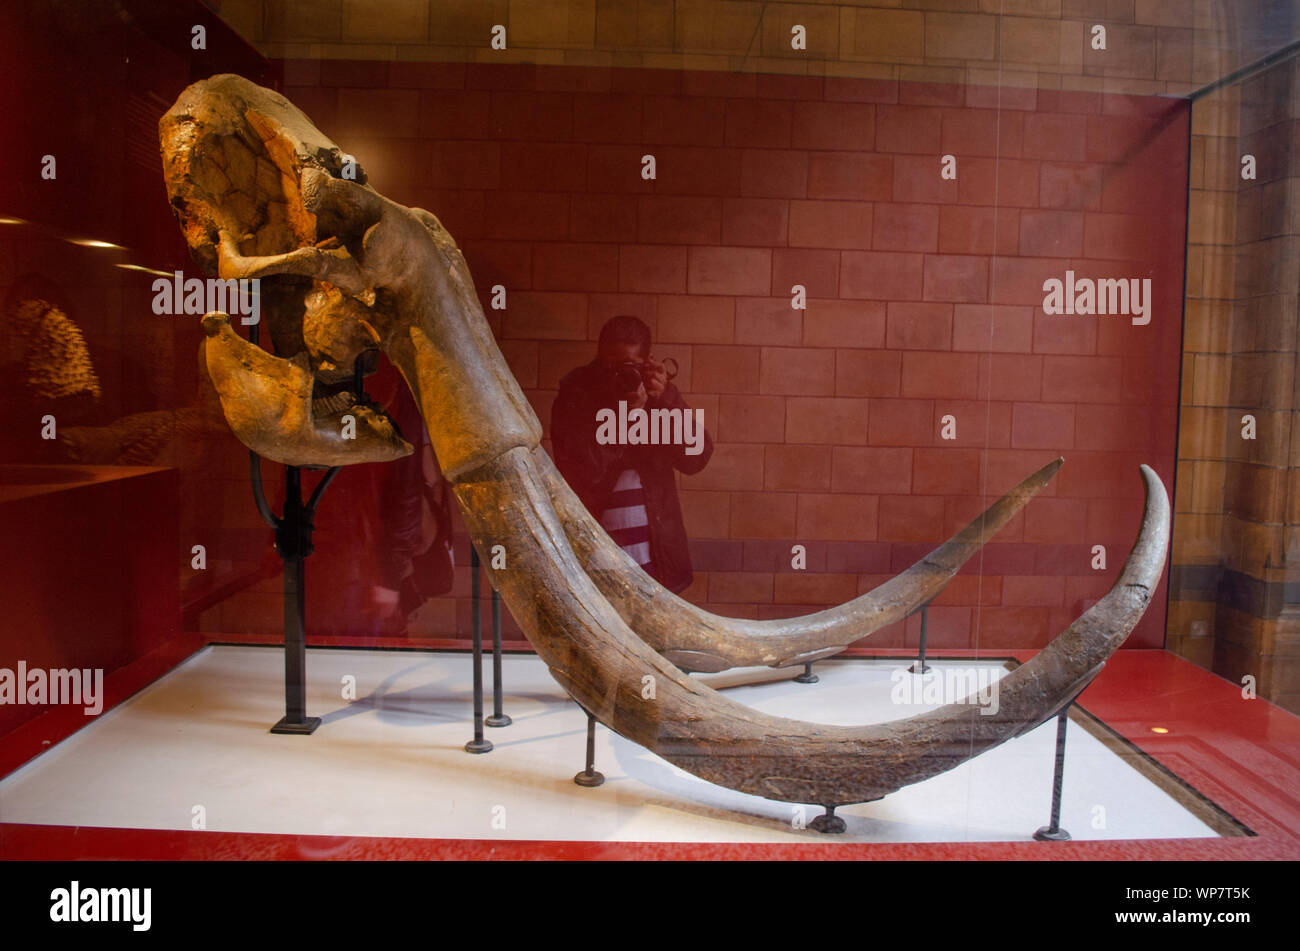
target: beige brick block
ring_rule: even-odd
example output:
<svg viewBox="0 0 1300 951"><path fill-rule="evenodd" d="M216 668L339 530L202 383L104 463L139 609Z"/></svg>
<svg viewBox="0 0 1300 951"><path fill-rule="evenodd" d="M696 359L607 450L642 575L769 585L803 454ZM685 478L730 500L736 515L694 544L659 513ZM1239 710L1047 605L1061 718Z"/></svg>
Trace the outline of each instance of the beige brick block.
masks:
<svg viewBox="0 0 1300 951"><path fill-rule="evenodd" d="M967 69L968 83L973 86L983 86L1024 89L1057 89L1061 87L1061 78L1059 74L1024 70L996 69L982 69L972 66Z"/></svg>
<svg viewBox="0 0 1300 951"><path fill-rule="evenodd" d="M1185 308L1184 352L1223 353L1227 351L1231 343L1233 318L1231 306L1227 302L1188 299Z"/></svg>
<svg viewBox="0 0 1300 951"><path fill-rule="evenodd" d="M1203 41L1206 34L1199 32L1193 34L1191 57L1191 80L1198 85L1204 85L1219 79L1228 74L1242 64L1237 50L1220 48L1208 44Z"/></svg>
<svg viewBox="0 0 1300 951"><path fill-rule="evenodd" d="M671 49L674 41L674 0L596 0L595 16L596 44L599 49Z"/></svg>
<svg viewBox="0 0 1300 951"><path fill-rule="evenodd" d="M391 61L396 58L397 45L365 43L339 43L313 43L309 45L306 55L310 59L375 60Z"/></svg>
<svg viewBox="0 0 1300 951"><path fill-rule="evenodd" d="M925 55L928 60L938 59L993 60L996 54L997 18L989 15L974 15L927 12L924 17L925 31Z"/></svg>
<svg viewBox="0 0 1300 951"><path fill-rule="evenodd" d="M1228 405L1232 384L1234 358L1226 355L1204 354L1196 354L1193 359L1191 401L1194 405L1208 407L1224 407Z"/></svg>
<svg viewBox="0 0 1300 951"><path fill-rule="evenodd" d="M1222 555L1222 544L1221 540L1223 516L1218 514L1185 514L1179 516L1174 527L1171 546L1174 564L1200 565L1220 563Z"/></svg>
<svg viewBox="0 0 1300 951"><path fill-rule="evenodd" d="M1193 28L1195 21L1195 0L1134 0L1134 20L1138 24L1172 27Z"/></svg>
<svg viewBox="0 0 1300 951"><path fill-rule="evenodd" d="M1239 129L1240 108L1239 99L1239 87L1234 86L1209 95L1193 104L1192 113L1192 133L1198 135L1225 137L1236 137Z"/></svg>
<svg viewBox="0 0 1300 951"><path fill-rule="evenodd" d="M897 69L898 77L901 82L958 85L963 84L966 78L966 70L962 67L936 66L926 65L898 65Z"/></svg>
<svg viewBox="0 0 1300 951"><path fill-rule="evenodd" d="M1135 78L1154 80L1156 61L1155 27L1110 24L1105 26L1107 31L1107 44L1104 50L1093 49L1091 45L1091 26L1086 30L1083 64L1085 73L1090 75Z"/></svg>
<svg viewBox="0 0 1300 951"><path fill-rule="evenodd" d="M1205 187L1205 159L1207 136L1194 136L1191 140L1189 162L1189 190L1195 191Z"/></svg>
<svg viewBox="0 0 1300 951"><path fill-rule="evenodd" d="M565 65L578 66L590 68L610 68L614 66L614 52L606 50L571 50L564 50L563 61Z"/></svg>
<svg viewBox="0 0 1300 951"><path fill-rule="evenodd" d="M1193 472L1190 499L1191 511L1209 514L1221 513L1224 507L1226 479L1228 463L1220 461L1197 461L1190 464Z"/></svg>
<svg viewBox="0 0 1300 951"><path fill-rule="evenodd" d="M263 40L263 0L223 0L218 13L221 19L243 38L252 44Z"/></svg>
<svg viewBox="0 0 1300 951"><path fill-rule="evenodd" d="M1059 52L1060 50L1058 68L1064 73L1078 73L1082 72L1087 42L1090 35L1088 25L1080 21L1068 20L1060 22Z"/></svg>
<svg viewBox="0 0 1300 951"><path fill-rule="evenodd" d="M1241 158L1244 152L1240 142L1236 137L1202 136L1198 139L1204 143L1205 156L1205 188L1209 190L1236 192L1242 184L1241 173Z"/></svg>
<svg viewBox="0 0 1300 951"><path fill-rule="evenodd" d="M1156 44L1156 77L1160 79L1187 82L1192 81L1193 55L1193 34L1191 30L1161 27L1157 29Z"/></svg>
<svg viewBox="0 0 1300 951"><path fill-rule="evenodd" d="M853 11L852 46L846 49L842 46L840 54L895 62L920 61L924 59L924 40L925 36L924 15L916 11L861 9Z"/></svg>
<svg viewBox="0 0 1300 951"><path fill-rule="evenodd" d="M979 10L985 13L1059 19L1062 15L1062 0L979 0Z"/></svg>
<svg viewBox="0 0 1300 951"><path fill-rule="evenodd" d="M741 54L749 52L756 42L762 8L759 3L727 0L678 0L675 21L676 50L691 53L724 53Z"/></svg>
<svg viewBox="0 0 1300 951"><path fill-rule="evenodd" d="M1170 649L1192 663L1211 671L1213 663L1213 650L1215 640L1213 636L1203 636L1201 637L1187 637L1179 638L1176 647L1171 636Z"/></svg>
<svg viewBox="0 0 1300 951"><path fill-rule="evenodd" d="M507 50L490 50L492 26L499 24L507 26L509 7L507 0L438 0L430 8L429 38L434 45L480 47L499 56L510 51L511 34L507 33Z"/></svg>
<svg viewBox="0 0 1300 951"><path fill-rule="evenodd" d="M424 0L344 0L343 17L343 40L363 43L378 42L423 43L428 40L429 6Z"/></svg>
<svg viewBox="0 0 1300 951"><path fill-rule="evenodd" d="M1232 251L1211 246L1203 246L1203 271L1201 281L1201 296L1206 299L1227 300L1235 297L1235 282L1236 254Z"/></svg>
<svg viewBox="0 0 1300 951"><path fill-rule="evenodd" d="M801 75L820 75L825 63L831 61L823 58L786 58L760 56L756 57L730 57L728 71L735 73L751 73ZM831 56L838 55L832 52Z"/></svg>
<svg viewBox="0 0 1300 951"><path fill-rule="evenodd" d="M761 50L764 56L776 58L789 57L800 59L815 58L819 59L834 58L839 55L839 12L837 8L818 4L766 3L763 10ZM806 49L798 50L792 48L792 29L796 24L804 26Z"/></svg>
<svg viewBox="0 0 1300 951"><path fill-rule="evenodd" d="M1001 62L1012 64L1028 64L1048 66L1059 66L1061 59L1061 25L1059 21L1022 17L1006 16L1001 18L1000 45Z"/></svg>
<svg viewBox="0 0 1300 951"><path fill-rule="evenodd" d="M1191 193L1188 212L1188 241L1197 244L1233 246L1236 234L1236 196L1234 192L1201 190Z"/></svg>
<svg viewBox="0 0 1300 951"><path fill-rule="evenodd" d="M596 8L595 0L509 0L509 44L527 47L556 48L590 48L595 42Z"/></svg>
<svg viewBox="0 0 1300 951"><path fill-rule="evenodd" d="M396 61L403 62L436 62L441 63L464 62L472 58L470 48L463 46L450 47L423 45L416 46L406 45L397 45L396 50Z"/></svg>
<svg viewBox="0 0 1300 951"><path fill-rule="evenodd" d="M1240 432L1240 414L1236 414L1237 427L1233 428L1233 410L1204 407L1183 407L1179 443L1179 456L1183 458L1212 460L1228 458L1227 443L1230 431L1235 438Z"/></svg>
<svg viewBox="0 0 1300 951"><path fill-rule="evenodd" d="M816 61L809 62L809 75L823 75L829 77L863 78L876 79L898 79L899 66L895 64L848 60L833 61L828 60L821 64Z"/></svg>
<svg viewBox="0 0 1300 951"><path fill-rule="evenodd" d="M266 41L299 42L338 40L342 36L343 0L267 0L263 19Z"/></svg>
<svg viewBox="0 0 1300 951"><path fill-rule="evenodd" d="M475 44L466 47L466 57L469 61L494 64L507 63L519 63L545 65L564 65L566 50L522 47L512 47L505 50L493 50L486 44L481 45Z"/></svg>

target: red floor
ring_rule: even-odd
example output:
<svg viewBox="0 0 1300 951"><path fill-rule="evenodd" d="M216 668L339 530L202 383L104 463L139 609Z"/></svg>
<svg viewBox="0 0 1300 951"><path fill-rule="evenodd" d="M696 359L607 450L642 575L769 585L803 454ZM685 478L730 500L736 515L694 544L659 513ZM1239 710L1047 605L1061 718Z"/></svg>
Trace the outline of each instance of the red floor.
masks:
<svg viewBox="0 0 1300 951"><path fill-rule="evenodd" d="M1118 860L1189 859L1300 859L1300 719L1262 700L1244 700L1239 688L1163 650L1121 650L1081 698L1081 705L1257 833L1250 837L1099 842L1018 843L840 844L830 839L824 843L785 845L622 843L333 837L0 824L0 858L42 860L83 859L490 859L1095 859ZM189 635L179 638L105 680L105 710L143 688L209 642L274 643L274 638ZM79 710L59 707L0 739L0 775L5 775L87 723ZM312 646L448 648L461 642L360 638L312 638ZM903 657L911 652L858 649L851 654ZM971 656L971 652L932 651L933 655ZM985 656L1018 656L1016 652L998 651Z"/></svg>

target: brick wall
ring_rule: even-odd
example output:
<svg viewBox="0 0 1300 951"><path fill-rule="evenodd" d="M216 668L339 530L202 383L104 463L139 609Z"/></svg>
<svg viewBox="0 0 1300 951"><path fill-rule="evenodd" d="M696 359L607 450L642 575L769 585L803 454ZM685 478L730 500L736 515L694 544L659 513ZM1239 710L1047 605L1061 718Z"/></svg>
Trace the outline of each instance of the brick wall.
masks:
<svg viewBox="0 0 1300 951"><path fill-rule="evenodd" d="M562 374L591 358L600 324L613 313L637 313L655 330L655 354L677 358L687 399L702 409L718 447L707 469L679 482L698 578L686 596L722 613L765 618L803 612L851 598L907 567L1026 475L1060 454L1068 459L1057 479L935 603L929 630L936 646L1040 646L1109 587L1142 515L1137 463L1148 462L1172 485L1186 176L1187 108L1170 100L856 80L569 68L302 61L285 63L286 94L365 165L376 187L400 201L433 209L462 245L481 292L498 283L509 289L505 313L488 310L509 363L545 424ZM1068 270L1090 277L1152 277L1155 306L1147 328L1119 318L1045 316L1042 283ZM1164 600L1159 596L1134 643L1162 644ZM916 619L872 638L886 646L915 640ZM790 309L790 287L807 286L807 311ZM641 180L641 155L656 156L658 180ZM1091 570L1091 548L1106 545L1108 570ZM791 569L793 544L807 547L807 569ZM944 153L958 161L955 182L939 175ZM956 417L957 439L939 435L943 416ZM445 607L423 624L447 624Z"/></svg>
<svg viewBox="0 0 1300 951"><path fill-rule="evenodd" d="M1251 676L1260 695L1291 709L1300 708L1300 639L1297 635L1297 544L1295 402L1296 317L1300 278L1297 274L1295 112L1300 93L1293 59L1197 103L1194 108L1187 325L1183 378L1183 425L1179 448L1179 479L1169 647L1238 683ZM1242 438L1247 415L1255 419L1254 439ZM1243 156L1255 160L1254 177L1243 177Z"/></svg>
<svg viewBox="0 0 1300 951"><path fill-rule="evenodd" d="M1156 94L1183 94L1257 57L1244 48L1272 31L1249 35L1248 23L1277 13L1274 0L820 0L774 3L759 0L207 0L234 27L270 59L289 58L544 64L897 79L913 82ZM488 44L494 24L507 27L507 49L494 49ZM795 23L806 27L806 49L792 49L791 30ZM1106 27L1106 50L1093 48L1093 27Z"/></svg>

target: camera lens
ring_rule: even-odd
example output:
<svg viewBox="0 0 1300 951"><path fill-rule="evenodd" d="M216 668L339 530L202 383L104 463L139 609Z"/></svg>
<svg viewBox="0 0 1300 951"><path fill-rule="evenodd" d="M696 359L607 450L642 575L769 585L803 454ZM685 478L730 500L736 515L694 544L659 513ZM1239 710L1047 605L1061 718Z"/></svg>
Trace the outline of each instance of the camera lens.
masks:
<svg viewBox="0 0 1300 951"><path fill-rule="evenodd" d="M635 364L624 364L615 368L614 380L617 390L622 393L627 393L637 390L642 380L641 367Z"/></svg>

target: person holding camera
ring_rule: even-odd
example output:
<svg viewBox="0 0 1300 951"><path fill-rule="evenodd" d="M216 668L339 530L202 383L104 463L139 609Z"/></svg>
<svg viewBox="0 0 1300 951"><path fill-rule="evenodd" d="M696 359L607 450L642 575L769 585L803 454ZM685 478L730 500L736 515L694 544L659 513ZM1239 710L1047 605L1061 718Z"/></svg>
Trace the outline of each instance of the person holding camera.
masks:
<svg viewBox="0 0 1300 951"><path fill-rule="evenodd" d="M690 410L671 378L675 373L675 361L657 361L651 354L651 334L647 325L634 316L622 315L610 318L601 329L595 360L570 372L562 379L552 411L551 438L555 462L565 479L614 540L654 578L674 593L686 589L694 578L673 470L689 475L703 470L714 448L706 430L703 435L703 450L690 453L686 444L637 444L605 443L597 439L598 415L602 410L618 410L621 401L627 411L677 410L684 416Z"/></svg>

